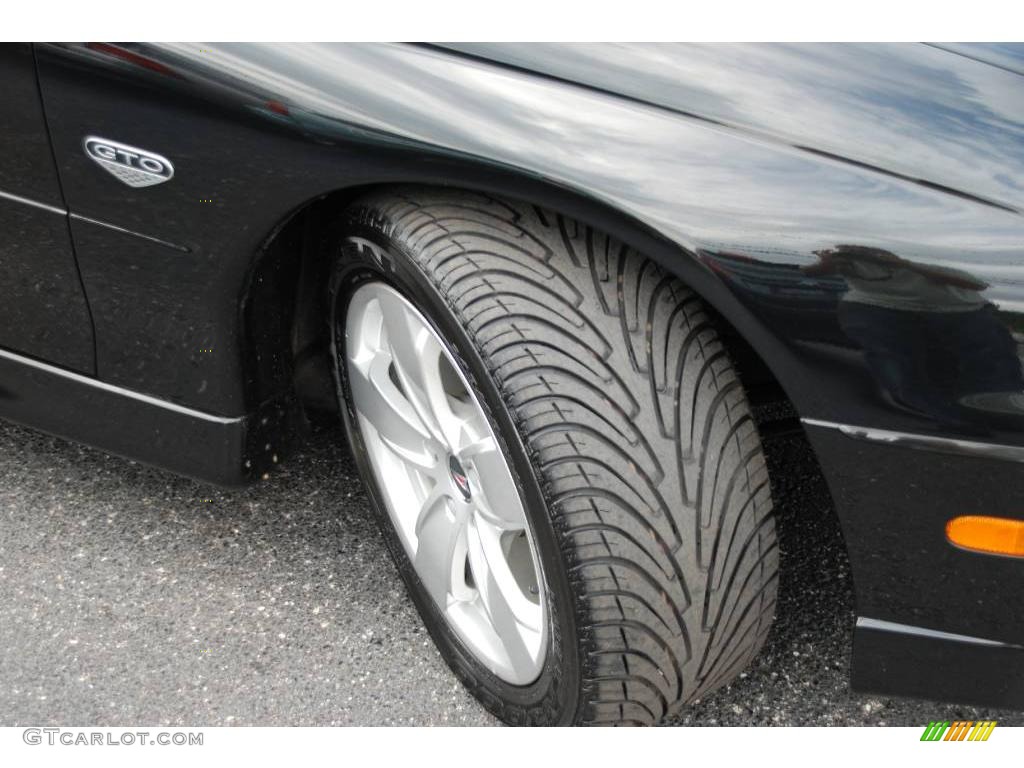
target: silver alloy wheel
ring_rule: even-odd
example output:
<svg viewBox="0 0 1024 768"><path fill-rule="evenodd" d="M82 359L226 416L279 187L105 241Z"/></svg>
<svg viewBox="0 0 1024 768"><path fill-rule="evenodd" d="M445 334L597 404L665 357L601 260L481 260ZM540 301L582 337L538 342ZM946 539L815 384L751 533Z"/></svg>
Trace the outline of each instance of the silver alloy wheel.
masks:
<svg viewBox="0 0 1024 768"><path fill-rule="evenodd" d="M383 282L370 282L359 287L351 297L346 320L346 365L351 394L369 460L392 521L419 578L451 627L482 664L503 680L514 685L527 685L538 677L545 659L548 622L544 586L536 549L519 492L485 413L447 348L420 312L405 297Z"/></svg>

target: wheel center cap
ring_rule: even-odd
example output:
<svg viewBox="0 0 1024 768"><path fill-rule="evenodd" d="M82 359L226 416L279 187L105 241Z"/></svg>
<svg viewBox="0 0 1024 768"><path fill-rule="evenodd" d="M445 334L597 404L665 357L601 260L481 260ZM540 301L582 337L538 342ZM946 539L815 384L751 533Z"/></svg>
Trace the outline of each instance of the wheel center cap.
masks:
<svg viewBox="0 0 1024 768"><path fill-rule="evenodd" d="M460 492L465 500L470 501L471 495L470 483L460 462L452 455L449 459L449 469L454 484Z"/></svg>

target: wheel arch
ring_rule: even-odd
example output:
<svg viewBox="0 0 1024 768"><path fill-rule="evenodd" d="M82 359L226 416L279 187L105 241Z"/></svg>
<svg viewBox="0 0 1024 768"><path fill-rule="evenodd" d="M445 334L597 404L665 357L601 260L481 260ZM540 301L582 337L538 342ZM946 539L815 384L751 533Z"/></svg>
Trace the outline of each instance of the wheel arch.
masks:
<svg viewBox="0 0 1024 768"><path fill-rule="evenodd" d="M343 186L309 200L289 212L269 232L255 256L241 290L240 305L246 400L252 406L293 391L300 401L317 406L327 406L326 372L315 363L317 353L323 351L322 286L327 263L324 254L331 225L344 208L363 196L391 189L440 186L465 190L526 203L582 223L611 236L653 260L691 287L713 310L753 402L784 402L792 408L786 415L793 416L801 411L786 382L796 373L784 344L735 297L721 277L696 254L620 209L577 190L509 171L485 173L469 168L463 175L447 175L443 180L411 174L403 178L385 178Z"/></svg>

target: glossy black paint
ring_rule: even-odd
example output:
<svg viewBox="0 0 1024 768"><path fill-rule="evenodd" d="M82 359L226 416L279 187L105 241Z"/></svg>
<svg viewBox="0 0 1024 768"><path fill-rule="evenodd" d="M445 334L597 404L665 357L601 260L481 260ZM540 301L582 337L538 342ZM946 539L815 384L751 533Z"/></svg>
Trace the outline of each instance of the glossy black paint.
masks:
<svg viewBox="0 0 1024 768"><path fill-rule="evenodd" d="M178 473L209 480L228 481L256 473L251 456L246 449L254 418L212 418L202 413L180 408L168 408L159 401L106 386L97 386L93 379L67 372L59 368L13 356L0 349L0 417L71 439L86 439L98 448L136 460L159 465Z"/></svg>
<svg viewBox="0 0 1024 768"><path fill-rule="evenodd" d="M881 694L898 695L1020 709L1024 698L1024 647L1017 645L989 645L870 629L859 626L855 629L852 682L857 689Z"/></svg>
<svg viewBox="0 0 1024 768"><path fill-rule="evenodd" d="M857 591L857 614L870 618L1024 646L1024 595L1021 559L975 553L953 547L945 540L945 524L953 516L975 514L1020 518L1024 509L1024 462L954 454L855 440L832 429L809 425L805 428L818 458L826 468L841 520Z"/></svg>
<svg viewBox="0 0 1024 768"><path fill-rule="evenodd" d="M1023 447L1024 237L1024 80L1011 68L928 46L474 47L456 51L401 45L92 45L38 46L40 83L63 192L72 217L77 255L96 328L97 374L101 380L219 416L250 418L261 406L281 413L289 398L288 292L304 275L284 224L320 197L325 212L365 187L400 182L456 185L545 204L602 228L664 263L705 297L761 357L803 418L975 442ZM828 428L809 428L844 524L862 616L982 638L1024 641L1020 600L1024 563L955 550L941 538L944 521L964 512L1024 516L1021 464L1003 459L951 459L948 454L861 442ZM125 187L81 154L82 136L98 135L156 151L176 164L172 182L138 191ZM856 669L882 668L877 644L861 643L856 650ZM204 476L243 476L238 463L218 463ZM100 443L93 424L79 424L77 437Z"/></svg>
<svg viewBox="0 0 1024 768"><path fill-rule="evenodd" d="M41 106L32 49L29 44L0 45L0 70L3 74L4 106L0 111L0 134L3 138L3 151L0 155L0 333L0 346L88 373L93 373L93 341L90 317L75 265L67 222Z"/></svg>
<svg viewBox="0 0 1024 768"><path fill-rule="evenodd" d="M1024 138L1024 99L1018 73L957 57L935 47L879 44L874 45L564 44L454 44L451 49L671 109L687 116L826 156L1019 211L1024 209L1024 160L1019 147Z"/></svg>

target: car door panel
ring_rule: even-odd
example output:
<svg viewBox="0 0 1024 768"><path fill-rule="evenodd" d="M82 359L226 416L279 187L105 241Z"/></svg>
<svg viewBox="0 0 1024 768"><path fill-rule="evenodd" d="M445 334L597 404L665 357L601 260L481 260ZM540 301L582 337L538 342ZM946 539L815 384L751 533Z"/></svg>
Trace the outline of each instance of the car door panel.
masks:
<svg viewBox="0 0 1024 768"><path fill-rule="evenodd" d="M84 373L94 373L92 324L71 245L66 212L51 152L37 86L32 48L29 44L0 45L0 70L3 74L6 108L0 111L0 135L4 136L4 150L0 155L0 347Z"/></svg>

